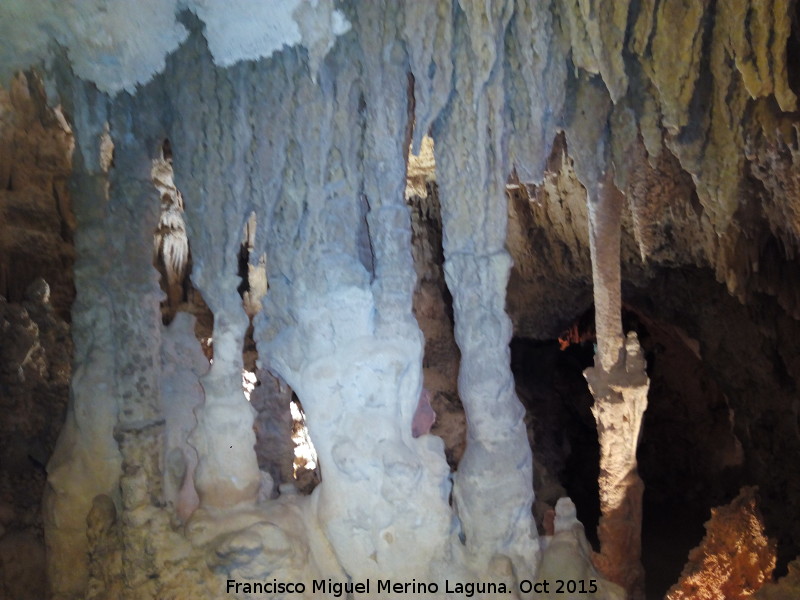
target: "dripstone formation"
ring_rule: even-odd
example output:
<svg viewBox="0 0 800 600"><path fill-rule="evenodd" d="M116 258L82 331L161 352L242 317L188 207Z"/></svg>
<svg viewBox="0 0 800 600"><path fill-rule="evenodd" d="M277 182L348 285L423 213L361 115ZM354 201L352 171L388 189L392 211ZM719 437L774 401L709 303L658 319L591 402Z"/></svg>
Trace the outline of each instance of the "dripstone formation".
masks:
<svg viewBox="0 0 800 600"><path fill-rule="evenodd" d="M671 598L714 576L739 538L715 533L721 523L752 523L760 561L747 585L767 598L791 598L800 550L800 322L800 134L796 93L800 90L798 8L792 0L671 1L511 0L329 0L268 3L163 0L81 3L10 0L0 11L0 135L0 405L6 407L0 433L9 460L0 462L0 591L22 599L319 598L348 590L353 598L559 597L557 580L573 597L641 600L667 593L714 506L721 506ZM305 426L316 454L297 462ZM658 537L657 520L678 524L681 535Z"/></svg>

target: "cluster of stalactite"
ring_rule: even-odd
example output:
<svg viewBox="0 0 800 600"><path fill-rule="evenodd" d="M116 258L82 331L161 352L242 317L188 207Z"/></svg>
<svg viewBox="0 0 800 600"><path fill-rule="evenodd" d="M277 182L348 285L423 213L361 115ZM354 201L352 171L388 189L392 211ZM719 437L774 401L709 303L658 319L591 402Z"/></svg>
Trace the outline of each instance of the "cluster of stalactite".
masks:
<svg viewBox="0 0 800 600"><path fill-rule="evenodd" d="M196 16L184 16L190 35L151 82L113 98L74 76L64 56L50 70L77 139L72 167L76 300L72 308L75 367L67 420L49 466L44 508L51 588L56 598L173 598L219 594L222 579L323 578L346 580L458 577L517 584L568 563L575 573L604 576L598 598L642 597L644 573L640 563L641 483L635 457L649 386L636 334L625 335L621 320L624 284L669 288L665 268L706 269L737 300L774 309L788 323L800 316L795 252L800 236L796 102L787 49L796 43L789 0L702 3L527 1L350 2L341 4L352 26L325 55L289 47L267 59L216 66ZM513 334L553 339L589 304L595 305L597 354L588 372L600 447L600 550L590 553L569 500L558 503L540 540L534 520L533 463L522 406L515 393L508 346ZM269 461L255 450L264 398L249 405L242 394L242 373L257 351L261 379L282 399L293 391L302 403L325 477L312 496L277 495L275 480L287 461ZM436 203L406 199L408 152L419 150L427 133L434 140ZM794 345L786 345L768 403L776 423L792 412L791 390L800 373ZM437 410L463 407L464 433L449 431L445 441L412 428L423 397ZM768 472L769 443L744 438L752 474L774 494L795 475L790 464ZM189 265L192 292L202 297L215 359L209 369L190 315L174 312L186 299ZM769 527L800 506L800 494L791 494L783 509L764 514ZM710 339L742 349L699 316L695 325ZM800 448L800 437L789 427L776 433L786 453ZM157 229L156 262L166 269L167 319L152 251ZM735 352L712 354L711 365L723 379ZM783 548L798 549L800 525L787 523ZM21 179L0 161L0 181L11 191ZM168 138L175 178L164 176ZM786 334L751 323L773 341ZM10 290L7 264L1 263L0 284ZM758 418L740 401L744 420ZM421 197L425 176L409 194ZM729 384L741 398L744 381ZM446 358L425 350L446 347Z"/></svg>

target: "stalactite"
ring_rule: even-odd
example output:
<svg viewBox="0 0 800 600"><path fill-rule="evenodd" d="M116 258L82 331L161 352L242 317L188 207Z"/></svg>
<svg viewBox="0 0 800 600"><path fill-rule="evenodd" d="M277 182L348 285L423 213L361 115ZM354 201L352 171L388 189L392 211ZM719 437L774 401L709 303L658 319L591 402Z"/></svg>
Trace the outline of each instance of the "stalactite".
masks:
<svg viewBox="0 0 800 600"><path fill-rule="evenodd" d="M543 177L551 147L561 123L566 96L565 89L567 78L568 63L558 58L568 53L568 41L560 33L558 11L558 3L553 1L530 3L517 1L514 14L509 24L505 41L505 59L509 63L504 72L508 112L505 117L506 123L512 130L509 141L509 163L522 182L537 182Z"/></svg>
<svg viewBox="0 0 800 600"><path fill-rule="evenodd" d="M413 135L413 153L419 153L424 135L428 135L430 127L446 103L450 93L453 64L450 54L452 46L453 26L453 4L451 0L437 0L428 2L403 2L405 14L405 25L403 36L407 44L411 71L414 75L415 121Z"/></svg>
<svg viewBox="0 0 800 600"><path fill-rule="evenodd" d="M600 368L608 374L619 361L624 339L621 310L620 233L620 226L623 197L613 182L613 170L609 170L604 179L597 184L597 200L589 200L590 246L592 265L595 306L595 326L597 337L597 357Z"/></svg>

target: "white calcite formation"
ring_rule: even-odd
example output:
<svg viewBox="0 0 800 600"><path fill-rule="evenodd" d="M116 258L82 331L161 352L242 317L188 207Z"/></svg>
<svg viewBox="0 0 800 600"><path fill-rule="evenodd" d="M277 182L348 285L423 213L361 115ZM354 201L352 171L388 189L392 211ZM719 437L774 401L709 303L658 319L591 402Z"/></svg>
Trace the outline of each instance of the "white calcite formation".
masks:
<svg viewBox="0 0 800 600"><path fill-rule="evenodd" d="M349 586L416 583L399 597L460 598L468 590L509 590L508 598L533 598L523 582L562 579L598 582L581 598L620 599L620 583L636 598L642 589L638 531L641 485L636 474L636 446L647 393L645 366L635 335L624 338L621 323L621 235L630 217L640 259L661 251L667 232L656 227L673 198L649 192L639 173L668 155L696 187L696 206L670 218L691 220L697 247L672 249L663 262L707 265L739 297L768 292L787 310L800 314L798 296L774 291L781 269L747 279L760 269L740 243L744 236L736 210L742 165L777 197L797 182L792 170L797 150L787 112L796 106L786 73L789 3L779 1L765 28L738 17L757 2L717 2L681 12L669 3L607 3L595 11L591 2L503 0L221 2L196 0L35 2L7 1L0 9L0 72L41 62L76 136L72 181L75 217L74 367L67 420L49 463L44 507L49 584L55 600L282 597L313 598ZM563 197L581 208L543 207L567 238L577 222L589 229L573 236L570 251L591 256L597 322L598 362L586 375L594 395L601 449L601 553L593 557L569 499L558 501L552 534L540 540L534 520L533 457L510 366L512 321L506 311L512 257L508 246L508 182L520 190L543 178L555 136L563 143L561 173L571 187ZM458 347L457 389L466 418L466 445L454 473L449 470L442 439L428 433L432 419L426 399L424 318L415 319L420 266L406 194L408 151L431 134L441 219L442 277L452 297L453 340ZM309 496L292 493L260 468L255 445L266 411L249 403L242 390L243 354L248 343L282 395L300 398L323 479ZM152 245L162 206L151 175L169 139L175 176L166 187L184 202L178 256L213 317L213 364L205 360L187 314L164 326ZM800 239L800 225L775 204L764 203L764 225L783 240ZM574 315L562 287L546 299L552 322ZM533 254L538 233L514 222L514 240L528 239ZM240 295L240 286L258 262L259 282ZM171 285L177 298L187 284L176 269ZM751 49L755 34L775 43ZM757 115L744 132L745 111ZM422 193L423 174L409 194ZM694 32L689 44L676 30ZM243 270L242 230L247 233Z"/></svg>
<svg viewBox="0 0 800 600"><path fill-rule="evenodd" d="M185 523L199 505L199 499L194 481L198 459L197 451L188 441L197 424L196 409L202 404L204 396L200 378L208 369L209 365L198 344L194 333L195 319L186 313L178 313L164 333L162 349L162 405L161 409L164 417L164 500L172 505L179 519Z"/></svg>
<svg viewBox="0 0 800 600"><path fill-rule="evenodd" d="M502 115L505 99L502 84L502 42L496 31L503 28L512 11L509 2L483 6L469 5L453 43L461 50L455 63L456 93L436 140L437 172L442 210L444 264L445 278L453 296L455 338L461 352L459 390L467 419L467 445L454 480L453 502L466 543L467 559L481 572L499 576L506 573L524 573L540 556L531 509L533 500L532 463L523 417L524 411L514 392L508 349L512 326L504 311L505 295L511 261L505 249L506 211L495 211L496 204L504 202L506 171L504 161L506 133ZM485 517L503 510L505 518L496 520ZM470 181L462 176L464 171L474 174ZM472 198L476 188L482 191Z"/></svg>
<svg viewBox="0 0 800 600"><path fill-rule="evenodd" d="M628 597L624 589L616 584L603 580L593 564L592 557L592 548L586 540L583 526L577 519L575 506L569 498L561 498L555 505L552 533L542 537L542 545L545 550L538 574L539 580L549 582L548 589L538 594L536 598L548 599L565 598L580 598L592 594L591 582L595 581L594 592L597 596L611 600L622 600ZM576 582L573 586L568 586L569 581Z"/></svg>
<svg viewBox="0 0 800 600"><path fill-rule="evenodd" d="M325 56L336 37L349 30L349 24L340 11L333 8L332 0L292 0L285 2L257 2L253 0L238 0L221 3L213 0L146 0L134 2L106 0L80 0L76 2L61 2L57 0L12 0L3 4L3 18L0 22L0 75L4 78L17 69L52 60L51 42L55 41L66 49L75 73L86 81L91 81L101 90L113 94L123 90L132 92L165 68L165 56L173 51L187 38L188 30L178 19L181 11L191 11L205 23L209 47L217 64L227 66L243 60L253 60L270 56L284 47L302 44L307 47L315 65Z"/></svg>

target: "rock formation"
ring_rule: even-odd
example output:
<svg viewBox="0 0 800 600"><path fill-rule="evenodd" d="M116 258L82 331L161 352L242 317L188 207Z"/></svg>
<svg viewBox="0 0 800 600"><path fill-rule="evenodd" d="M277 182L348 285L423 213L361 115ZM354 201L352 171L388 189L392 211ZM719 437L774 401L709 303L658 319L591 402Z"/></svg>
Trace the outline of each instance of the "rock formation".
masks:
<svg viewBox="0 0 800 600"><path fill-rule="evenodd" d="M667 600L735 600L752 597L770 577L775 564L774 541L765 538L762 518L757 507L756 488L745 488L730 505L713 509L711 518L706 524L706 534L700 546L690 553L689 560L679 581L667 594Z"/></svg>
<svg viewBox="0 0 800 600"><path fill-rule="evenodd" d="M595 401L592 410L596 420L600 450L599 496L602 515L598 529L601 551L594 561L600 571L610 580L623 586L634 600L644 597L644 573L640 562L643 483L638 474L636 456L649 386L642 351L635 331L624 337L622 324L620 248L622 198L613 181L613 171L607 171L595 185L597 200L589 199L590 241L594 290L597 345L594 367L586 371L586 378Z"/></svg>
<svg viewBox="0 0 800 600"><path fill-rule="evenodd" d="M753 597L759 600L788 600L797 596L800 591L800 563L793 561L788 568L788 574L777 582L769 582L760 589Z"/></svg>
<svg viewBox="0 0 800 600"><path fill-rule="evenodd" d="M176 0L59 3L48 0L7 0L0 9L0 108L0 401L6 408L0 438L11 451L0 467L0 591L39 599L45 579L53 599L259 597L254 584L270 585L265 597L400 596L397 590L377 590L379 580L410 585L405 597L464 596L531 598L538 579L597 580L586 598L644 598L652 540L646 530L654 501L703 514L746 484L758 484L766 534L776 539L776 574L783 575L800 551L800 432L797 387L800 376L800 203L797 99L800 37L796 3L787 0L673 1L503 0L215 2ZM293 440L304 425L317 453L314 469L295 470ZM704 452L691 474L675 467Z"/></svg>
<svg viewBox="0 0 800 600"><path fill-rule="evenodd" d="M41 495L45 487L47 459L53 451L66 410L71 370L70 365L71 343L68 326L56 313L50 302L50 288L44 280L39 279L30 284L21 303L9 303L0 295L0 332L3 342L0 346L0 405L4 415L0 428L0 443L5 450L0 471L0 592L6 597L29 597L46 594L45 582L42 576L45 566L45 550L41 503Z"/></svg>

